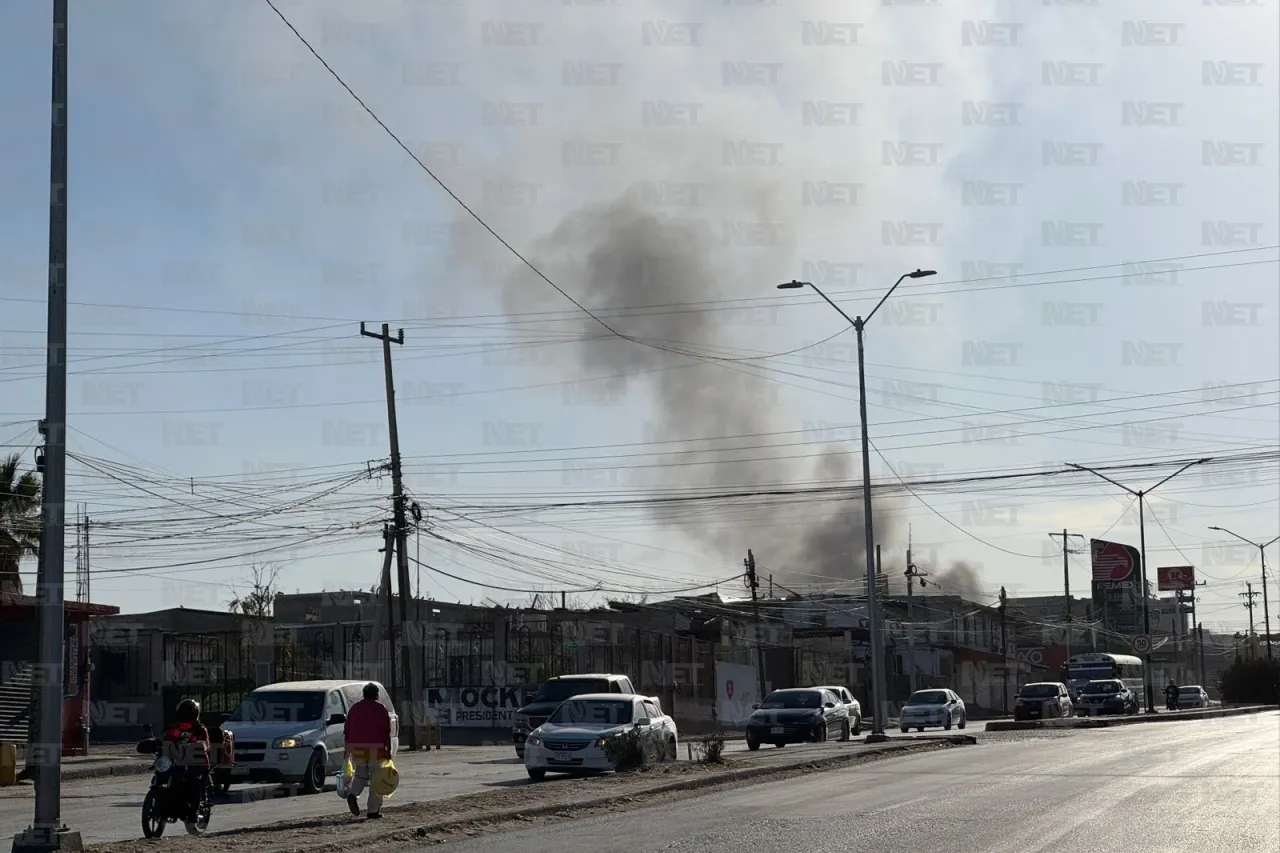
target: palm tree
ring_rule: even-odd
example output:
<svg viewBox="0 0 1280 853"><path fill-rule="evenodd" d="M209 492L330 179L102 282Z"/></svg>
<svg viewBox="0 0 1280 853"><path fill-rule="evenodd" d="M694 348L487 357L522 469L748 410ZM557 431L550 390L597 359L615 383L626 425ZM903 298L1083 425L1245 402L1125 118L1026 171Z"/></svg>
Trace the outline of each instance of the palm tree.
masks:
<svg viewBox="0 0 1280 853"><path fill-rule="evenodd" d="M41 535L41 480L34 471L19 472L19 453L0 459L0 593L23 594L23 588L19 568L22 558L28 555L38 555Z"/></svg>

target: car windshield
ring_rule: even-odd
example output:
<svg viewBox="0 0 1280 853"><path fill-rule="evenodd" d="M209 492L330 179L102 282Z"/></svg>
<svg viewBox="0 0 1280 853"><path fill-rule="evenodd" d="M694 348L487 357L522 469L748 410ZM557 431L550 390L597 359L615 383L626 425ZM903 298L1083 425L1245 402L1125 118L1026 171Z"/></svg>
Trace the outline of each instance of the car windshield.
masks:
<svg viewBox="0 0 1280 853"><path fill-rule="evenodd" d="M562 704L549 718L549 722L560 725L624 725L632 722L633 712L633 703L629 700L585 700L571 699Z"/></svg>
<svg viewBox="0 0 1280 853"><path fill-rule="evenodd" d="M609 682L604 679L561 679L544 683L539 689L536 695L535 702L562 702L575 696L590 693L609 693Z"/></svg>
<svg viewBox="0 0 1280 853"><path fill-rule="evenodd" d="M1110 694L1119 693L1122 687L1121 683L1117 681L1095 681L1087 684L1082 692L1090 694Z"/></svg>
<svg viewBox="0 0 1280 853"><path fill-rule="evenodd" d="M1201 692L1201 688L1198 686L1192 686L1188 687L1182 687L1178 690L1180 694L1197 695Z"/></svg>
<svg viewBox="0 0 1280 853"><path fill-rule="evenodd" d="M1024 698L1047 698L1059 696L1059 687L1055 684L1034 684L1024 686L1019 695Z"/></svg>
<svg viewBox="0 0 1280 853"><path fill-rule="evenodd" d="M228 722L260 722L264 723L303 722L313 722L322 718L326 693L314 691L255 691L246 696L228 718Z"/></svg>
<svg viewBox="0 0 1280 853"><path fill-rule="evenodd" d="M1069 676L1071 680L1076 681L1102 680L1112 678L1115 674L1114 668L1107 665L1077 665L1069 668Z"/></svg>
<svg viewBox="0 0 1280 853"><path fill-rule="evenodd" d="M768 695L761 705L761 709L816 709L822 707L821 694L816 691L777 691Z"/></svg>
<svg viewBox="0 0 1280 853"><path fill-rule="evenodd" d="M909 705L937 705L946 704L948 700L948 695L943 691L919 691L911 695L906 703Z"/></svg>

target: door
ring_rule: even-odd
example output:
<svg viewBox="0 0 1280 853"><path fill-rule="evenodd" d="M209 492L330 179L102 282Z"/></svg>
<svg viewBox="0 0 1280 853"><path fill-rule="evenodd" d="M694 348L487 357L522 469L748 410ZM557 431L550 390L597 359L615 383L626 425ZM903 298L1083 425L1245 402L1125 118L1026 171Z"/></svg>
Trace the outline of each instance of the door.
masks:
<svg viewBox="0 0 1280 853"><path fill-rule="evenodd" d="M648 719L648 724L639 728L639 733L642 751L646 754L654 754L650 751L658 746L658 734L661 730L661 722L657 719L660 715L657 709L648 700L637 700L633 707L633 720Z"/></svg>
<svg viewBox="0 0 1280 853"><path fill-rule="evenodd" d="M328 724L335 714L344 718L348 710L341 692L337 690L330 690L326 696L323 721L325 728L324 743L327 753L327 765L330 770L336 771L341 764L345 745L344 726L341 721L333 725Z"/></svg>

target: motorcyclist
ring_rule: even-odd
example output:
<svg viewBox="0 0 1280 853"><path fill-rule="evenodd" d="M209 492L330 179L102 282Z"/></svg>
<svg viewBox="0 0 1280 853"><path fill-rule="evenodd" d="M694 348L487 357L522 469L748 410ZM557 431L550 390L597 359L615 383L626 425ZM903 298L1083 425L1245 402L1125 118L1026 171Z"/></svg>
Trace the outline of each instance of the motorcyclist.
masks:
<svg viewBox="0 0 1280 853"><path fill-rule="evenodd" d="M185 768L187 781L191 792L191 805L193 812L205 796L210 772L210 739L209 732L200 720L201 707L194 699L184 698L177 706L175 713L175 724L166 730L162 741L160 754L169 757L176 766Z"/></svg>
<svg viewBox="0 0 1280 853"><path fill-rule="evenodd" d="M1173 681L1170 681L1165 688L1165 693L1168 710L1176 710L1177 704L1177 699L1179 688Z"/></svg>

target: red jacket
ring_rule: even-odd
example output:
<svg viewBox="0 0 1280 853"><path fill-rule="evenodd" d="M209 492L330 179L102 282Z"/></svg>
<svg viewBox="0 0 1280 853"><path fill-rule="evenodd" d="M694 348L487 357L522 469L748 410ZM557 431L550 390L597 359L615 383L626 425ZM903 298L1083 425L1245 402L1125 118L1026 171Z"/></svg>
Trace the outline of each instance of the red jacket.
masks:
<svg viewBox="0 0 1280 853"><path fill-rule="evenodd" d="M380 758L389 758L391 745L391 717L385 706L377 699L362 699L352 707L346 717L344 728L344 737L345 745L348 750L376 750Z"/></svg>
<svg viewBox="0 0 1280 853"><path fill-rule="evenodd" d="M207 729L200 723L178 723L164 733L162 755L168 755L177 765L199 767L205 770L210 770L210 738Z"/></svg>

